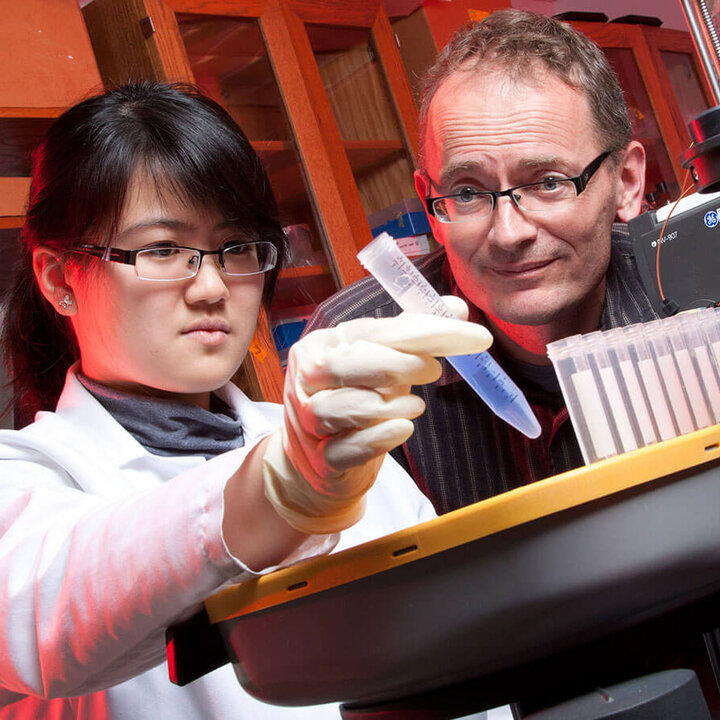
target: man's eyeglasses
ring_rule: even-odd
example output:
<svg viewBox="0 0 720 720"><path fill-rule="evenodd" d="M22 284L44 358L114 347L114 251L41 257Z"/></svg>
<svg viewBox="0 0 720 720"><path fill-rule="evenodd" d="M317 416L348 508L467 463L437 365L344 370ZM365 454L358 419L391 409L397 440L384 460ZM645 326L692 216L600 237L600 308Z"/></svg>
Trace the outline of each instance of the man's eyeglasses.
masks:
<svg viewBox="0 0 720 720"><path fill-rule="evenodd" d="M439 197L425 197L428 213L444 223L455 223L470 222L490 215L495 208L498 198L508 196L517 208L530 212L542 212L551 211L575 199L586 187L592 177L612 151L605 151L588 164L578 177L562 178L551 177L541 181L522 185L499 191L483 191L465 188L458 193Z"/></svg>
<svg viewBox="0 0 720 720"><path fill-rule="evenodd" d="M272 243L265 241L230 244L213 251L170 245L163 245L135 250L130 250L86 244L81 245L72 252L90 255L105 261L134 265L137 276L141 279L155 281L169 281L193 278L198 272L205 255L217 255L219 264L224 273L233 276L246 276L264 273L274 268L277 262L277 249Z"/></svg>

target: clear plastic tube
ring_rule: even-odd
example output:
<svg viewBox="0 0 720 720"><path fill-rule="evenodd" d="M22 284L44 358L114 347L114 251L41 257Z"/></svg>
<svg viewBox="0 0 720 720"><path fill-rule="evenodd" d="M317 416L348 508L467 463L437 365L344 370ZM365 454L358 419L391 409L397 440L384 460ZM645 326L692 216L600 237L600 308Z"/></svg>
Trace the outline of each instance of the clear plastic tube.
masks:
<svg viewBox="0 0 720 720"><path fill-rule="evenodd" d="M677 436L678 432L673 421L654 359L646 342L640 325L634 325L623 328L623 332L631 346L637 358L637 370L645 389L646 395L650 402L650 408L657 427L660 438L666 440Z"/></svg>
<svg viewBox="0 0 720 720"><path fill-rule="evenodd" d="M647 323L643 328L643 334L650 347L656 363L663 386L680 435L689 433L696 429L685 393L684 383L677 369L672 346L669 340L666 325L659 325L655 323Z"/></svg>
<svg viewBox="0 0 720 720"><path fill-rule="evenodd" d="M593 440L591 423L585 414L586 401L578 396L578 391L583 392L582 379L578 382L576 377L580 372L577 361L580 354L580 344L582 336L578 334L552 342L547 345L547 353L554 367L583 458L587 465L599 459Z"/></svg>
<svg viewBox="0 0 720 720"><path fill-rule="evenodd" d="M648 399L644 392L636 370L636 365L630 353L628 339L622 333L612 333L611 355L616 357L622 378L627 391L631 406L642 440L642 445L649 445L657 442L658 438Z"/></svg>
<svg viewBox="0 0 720 720"><path fill-rule="evenodd" d="M682 332L686 325L689 331L697 323L693 312L692 316L682 314L672 317L666 327L668 338L673 351L678 368L679 374L684 385L689 405L694 418L696 430L707 427L713 423L707 401L708 397L702 383L702 374L694 356L692 345L688 345L687 334Z"/></svg>
<svg viewBox="0 0 720 720"><path fill-rule="evenodd" d="M590 361L590 355L592 340L588 343L582 337L573 356L575 364L575 371L570 377L583 414L593 449L592 462L612 456L619 453L602 399L603 389L601 380L594 374Z"/></svg>
<svg viewBox="0 0 720 720"><path fill-rule="evenodd" d="M393 238L386 233L382 233L358 253L359 260L404 311L453 317L440 296L399 248ZM541 430L538 421L523 394L488 352L448 357L448 361L468 383L494 413L530 438L539 437Z"/></svg>
<svg viewBox="0 0 720 720"><path fill-rule="evenodd" d="M720 422L720 375L718 375L718 367L713 350L713 343L720 339L720 331L715 313L711 308L700 311L696 328L685 327L685 332L688 342L693 347L697 363L700 368L709 403L715 424Z"/></svg>
<svg viewBox="0 0 720 720"><path fill-rule="evenodd" d="M624 453L638 448L635 429L628 410L632 408L627 395L621 388L619 368L608 352L608 338L598 331L585 337L585 348L595 365L604 390L605 405L608 417L612 419L617 433L616 442Z"/></svg>
<svg viewBox="0 0 720 720"><path fill-rule="evenodd" d="M710 352L710 356L714 362L714 367L720 372L720 309L715 308L708 311L707 317L702 318L701 326L704 336L706 337Z"/></svg>

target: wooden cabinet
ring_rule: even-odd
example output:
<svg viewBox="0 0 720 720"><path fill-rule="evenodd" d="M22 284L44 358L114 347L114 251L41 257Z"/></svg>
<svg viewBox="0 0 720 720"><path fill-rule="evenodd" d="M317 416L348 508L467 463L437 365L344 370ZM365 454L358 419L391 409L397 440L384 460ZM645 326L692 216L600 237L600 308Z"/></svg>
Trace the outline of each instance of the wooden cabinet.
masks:
<svg viewBox="0 0 720 720"><path fill-rule="evenodd" d="M0 26L0 173L0 228L16 228L22 225L30 174L30 153L53 118L92 89L101 87L101 81L85 26L76 0L59 0L49 3L38 0L25 0L20 3L9 0L0 0L2 19Z"/></svg>
<svg viewBox="0 0 720 720"><path fill-rule="evenodd" d="M266 166L292 244L292 266L282 271L274 305L253 346L253 369L258 388L267 399L279 400L282 383L281 354L287 342L278 340L283 329L296 332L319 301L364 275L355 253L372 239L368 216L414 194L412 179L417 145L416 108L391 26L379 0L358 0L350 4L341 0L259 0L240 3L229 0L95 0L83 9L102 77L108 85L138 78L192 81L226 107L245 131ZM270 337L271 328L280 347L280 357Z"/></svg>
<svg viewBox="0 0 720 720"><path fill-rule="evenodd" d="M372 237L370 218L383 209L414 197L412 178L417 149L416 107L411 86L461 22L510 5L510 0L455 1L426 0L420 10L390 23L380 0L246 0L92 0L81 13L76 0L0 0L4 14L0 34L3 71L0 81L0 245L10 258L17 246L29 181L29 154L50 122L66 107L98 88L140 78L192 81L223 104L244 128L267 168L293 250L291 266L283 270L270 316L263 318L240 380L253 395L279 400L281 394L283 353L316 305L338 289L364 275L355 255ZM576 26L603 46L621 79L631 109L636 135L648 149L648 190L663 182L672 196L676 195L684 173L677 159L689 143L685 124L710 103L688 33L631 25L580 23ZM7 283L9 262L0 271L0 283Z"/></svg>
<svg viewBox="0 0 720 720"><path fill-rule="evenodd" d="M578 23L572 24L594 40L603 48L619 78L629 107L635 137L643 143L648 159L646 191L653 192L659 183L664 183L670 199L676 199L687 178L687 171L679 164L680 155L691 145L687 125L694 116L711 106L711 95L695 52L690 33L686 32L647 26L610 23Z"/></svg>
<svg viewBox="0 0 720 720"><path fill-rule="evenodd" d="M51 4L41 0L0 0L2 19L0 26L0 174L0 247L3 253L3 262L0 266L0 288L6 287L9 281L13 257L17 254L20 230L23 224L31 171L31 153L52 121L67 108L91 92L102 88L102 83L82 15L76 0L55 0Z"/></svg>
<svg viewBox="0 0 720 720"><path fill-rule="evenodd" d="M471 20L479 21L491 12L512 7L512 0L451 0L424 0L421 7L405 16L393 18L391 23L399 46L402 59L413 89L417 91L417 81L434 61L438 53L449 41L456 29Z"/></svg>
<svg viewBox="0 0 720 720"><path fill-rule="evenodd" d="M31 153L52 121L65 109L92 91L103 86L77 0L54 0L50 4L45 0L0 0L2 19L0 26L0 166L0 251L2 255L0 266L0 292L8 286L15 259L18 253L30 179ZM5 379L0 367L0 408L10 399L4 394ZM11 415L0 418L0 428L12 425Z"/></svg>
<svg viewBox="0 0 720 720"><path fill-rule="evenodd" d="M657 195L659 201L677 198L687 174L678 159L690 142L686 126L693 117L714 103L695 52L690 32L632 24L573 22L573 26L591 38L602 47L618 76L629 106L635 137L643 143L648 157L646 192ZM458 26L472 18L481 19L484 13L511 5L503 0L474 2L460 0L451 12L443 12L443 3L432 0L408 16L393 20L393 27L398 36L403 60L410 78L420 77ZM664 199L658 191L658 186L667 190Z"/></svg>

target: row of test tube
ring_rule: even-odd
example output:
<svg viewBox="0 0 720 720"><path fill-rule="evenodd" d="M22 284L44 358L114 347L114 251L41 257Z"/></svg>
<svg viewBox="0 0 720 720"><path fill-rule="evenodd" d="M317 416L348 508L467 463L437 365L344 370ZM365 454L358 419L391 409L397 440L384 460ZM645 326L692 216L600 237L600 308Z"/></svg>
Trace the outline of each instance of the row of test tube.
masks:
<svg viewBox="0 0 720 720"><path fill-rule="evenodd" d="M556 372L585 461L589 463L700 429L720 422L720 309L709 308L686 312L669 318L571 337L548 344L547 350Z"/></svg>

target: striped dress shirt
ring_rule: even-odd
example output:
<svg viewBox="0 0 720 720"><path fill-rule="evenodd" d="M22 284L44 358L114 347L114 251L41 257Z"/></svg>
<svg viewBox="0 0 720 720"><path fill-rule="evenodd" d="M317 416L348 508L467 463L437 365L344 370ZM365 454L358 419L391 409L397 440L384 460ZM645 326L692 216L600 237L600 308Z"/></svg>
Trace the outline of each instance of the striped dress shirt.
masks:
<svg viewBox="0 0 720 720"><path fill-rule="evenodd" d="M524 393L539 420L543 432L537 439L529 439L492 413L485 404L445 360L441 378L435 383L412 388L426 403L426 412L414 421L415 431L405 444L393 451L393 455L409 472L440 514L471 504L531 482L558 474L581 465L583 458L554 372L551 366L539 367L513 361L493 348L491 352ZM615 224L612 232L611 261L607 276L606 299L601 321L601 330L658 318L641 285L626 225ZM305 332L363 316L387 317L399 314L400 308L372 277L368 277L344 289L318 306ZM440 294L463 295L454 284L443 249L419 259L416 265ZM471 305L471 319L483 322L482 312Z"/></svg>

